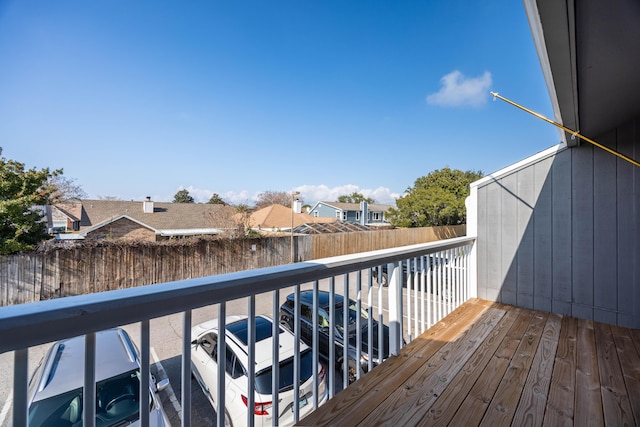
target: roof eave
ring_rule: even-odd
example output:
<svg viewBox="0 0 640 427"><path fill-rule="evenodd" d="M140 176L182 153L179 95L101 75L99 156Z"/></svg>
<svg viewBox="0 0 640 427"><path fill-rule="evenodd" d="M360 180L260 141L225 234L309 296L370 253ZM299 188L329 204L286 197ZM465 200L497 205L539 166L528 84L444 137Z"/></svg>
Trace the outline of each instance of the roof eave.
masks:
<svg viewBox="0 0 640 427"><path fill-rule="evenodd" d="M578 96L576 54L575 33L575 10L573 0L546 2L534 0L523 0L534 42L548 90L554 112L554 120L571 129L580 130L578 104ZM568 146L579 145L579 139L567 138L567 134L559 129L560 139Z"/></svg>

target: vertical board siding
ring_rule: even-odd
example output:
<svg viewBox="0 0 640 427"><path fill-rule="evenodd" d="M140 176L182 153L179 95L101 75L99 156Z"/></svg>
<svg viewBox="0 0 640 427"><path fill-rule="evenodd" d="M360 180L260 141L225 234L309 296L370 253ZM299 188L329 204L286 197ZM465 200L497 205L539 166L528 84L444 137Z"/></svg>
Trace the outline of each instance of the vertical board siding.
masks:
<svg viewBox="0 0 640 427"><path fill-rule="evenodd" d="M527 168L516 175L517 183L517 235L520 241L520 249L516 252L517 274L517 305L526 308L534 308L534 265L535 257L533 212L533 208L535 201L535 187L530 184L534 179L534 168Z"/></svg>
<svg viewBox="0 0 640 427"><path fill-rule="evenodd" d="M503 191L501 191L501 204L503 211L500 225L502 229L501 242L501 268L503 277L501 294L503 302L510 304L517 305L517 260L515 257L520 241L518 233L517 214L518 209L517 188L517 174L512 174L505 177L499 181Z"/></svg>
<svg viewBox="0 0 640 427"><path fill-rule="evenodd" d="M552 241L552 257L551 261L552 279L552 312L565 315L571 315L572 299L573 266L572 259L572 229L571 225L572 211L571 195L572 181L571 167L573 150L566 150L557 154L553 159L553 165L551 171L551 193L552 225L550 237Z"/></svg>
<svg viewBox="0 0 640 427"><path fill-rule="evenodd" d="M552 234L553 230L552 205L552 184L550 185L552 178L551 174L553 163L551 159L546 159L534 165L534 186L533 197L528 201L532 208L533 240L533 256L532 267L534 303L533 308L544 311L552 311L552 294L553 276L552 272L553 258Z"/></svg>
<svg viewBox="0 0 640 427"><path fill-rule="evenodd" d="M593 320L593 231L594 222L593 215L594 194L593 183L593 147L589 145L571 149L574 151L572 167L573 178L572 183L572 198L574 216L572 218L572 247L573 271L574 275L572 284L573 296L572 312L578 317Z"/></svg>
<svg viewBox="0 0 640 427"><path fill-rule="evenodd" d="M640 238L640 228L637 223L640 212L640 169L621 159L617 159L617 198L616 203L617 233L617 265L619 289L618 296L618 325L627 326L633 324L634 309L640 305L638 299L640 292L634 284L634 270L638 268L637 261L640 257L640 250L637 243ZM617 131L618 149L622 154L635 159L640 158L640 140L638 123L622 127ZM637 270L635 278L639 276Z"/></svg>
<svg viewBox="0 0 640 427"><path fill-rule="evenodd" d="M499 185L497 183L488 187L486 197L487 202L486 209L487 212L486 217L487 221L485 231L487 238L487 256L486 265L481 265L478 267L487 269L486 298L492 300L497 300L500 296L500 290L503 283L503 277L501 267L501 250L500 243L502 229L501 224L502 219L500 205L497 201L499 200L501 194Z"/></svg>
<svg viewBox="0 0 640 427"><path fill-rule="evenodd" d="M488 206L487 199L487 191L477 191L477 210L478 208L477 216L478 234L476 244L477 262L478 266L482 266L485 268L477 268L477 282L480 283L488 284L488 258L490 254L488 249L489 245L489 240L483 236L487 236L487 228L489 221L487 213ZM485 299L496 299L487 297L487 286L478 286L477 293L478 298Z"/></svg>
<svg viewBox="0 0 640 427"><path fill-rule="evenodd" d="M615 323L617 307L617 238L616 231L617 227L616 202L617 197L616 184L616 157L602 150L594 150L594 221L593 225L594 235L593 271L594 297L594 321L609 323ZM599 142L616 150L616 132L614 131L599 137Z"/></svg>
<svg viewBox="0 0 640 427"><path fill-rule="evenodd" d="M291 236L253 239L203 240L192 243L171 245L163 244L124 244L62 248L46 253L24 254L0 257L0 306L18 304L66 296L70 296L186 279L285 264L291 261ZM293 237L296 260L301 261L434 241L465 235L467 227L463 226L435 227L412 229L383 230L371 232L341 233Z"/></svg>
<svg viewBox="0 0 640 427"><path fill-rule="evenodd" d="M514 289L517 306L530 307L528 295L533 294L533 308L628 327L640 327L640 189L640 169L588 144L558 151L533 163L481 183L478 189L478 247L480 251L478 261L478 295L499 302L514 304ZM594 139L633 158L640 158L640 120L635 120ZM524 211L532 195L533 212L529 219Z"/></svg>

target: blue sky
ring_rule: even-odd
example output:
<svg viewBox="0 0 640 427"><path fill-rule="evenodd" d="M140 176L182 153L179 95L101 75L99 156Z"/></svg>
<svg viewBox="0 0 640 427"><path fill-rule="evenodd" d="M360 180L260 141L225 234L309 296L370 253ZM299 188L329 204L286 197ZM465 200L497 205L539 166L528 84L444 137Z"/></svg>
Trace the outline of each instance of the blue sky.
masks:
<svg viewBox="0 0 640 427"><path fill-rule="evenodd" d="M192 2L103 0L88 1L0 1L0 145L3 157L25 163L27 167L64 168L64 175L81 185L90 198L113 196L123 199L168 201L183 187L202 203L215 192L231 203L251 203L260 191L300 191L307 204L358 191L383 203L392 203L418 178L443 167L491 173L560 142L554 127L488 95L491 89L552 119L553 113L522 3L511 0L479 1L445 0L423 1L196 1Z"/></svg>

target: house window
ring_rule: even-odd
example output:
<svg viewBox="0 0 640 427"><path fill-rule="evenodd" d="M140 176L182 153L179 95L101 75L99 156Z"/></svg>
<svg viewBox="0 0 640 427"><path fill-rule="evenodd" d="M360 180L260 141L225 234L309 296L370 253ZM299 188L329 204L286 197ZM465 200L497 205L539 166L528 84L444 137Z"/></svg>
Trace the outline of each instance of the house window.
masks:
<svg viewBox="0 0 640 427"><path fill-rule="evenodd" d="M376 221L380 221L381 220L380 216L380 212L372 212L372 220Z"/></svg>
<svg viewBox="0 0 640 427"><path fill-rule="evenodd" d="M313 214L314 217L319 217L319 213L318 211L314 211Z"/></svg>
<svg viewBox="0 0 640 427"><path fill-rule="evenodd" d="M340 219L341 215L341 211L336 211L336 218Z"/></svg>
<svg viewBox="0 0 640 427"><path fill-rule="evenodd" d="M356 214L356 221L359 221L360 219L360 211L357 211Z"/></svg>
<svg viewBox="0 0 640 427"><path fill-rule="evenodd" d="M345 221L347 220L347 213L346 211L342 211L342 220Z"/></svg>

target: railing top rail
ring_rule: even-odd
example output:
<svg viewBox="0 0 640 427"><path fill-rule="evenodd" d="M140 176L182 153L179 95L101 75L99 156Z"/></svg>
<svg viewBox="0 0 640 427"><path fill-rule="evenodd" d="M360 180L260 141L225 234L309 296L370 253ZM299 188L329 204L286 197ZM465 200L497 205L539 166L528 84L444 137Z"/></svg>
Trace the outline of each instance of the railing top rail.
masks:
<svg viewBox="0 0 640 427"><path fill-rule="evenodd" d="M4 307L0 308L0 353L29 347L91 332L141 321L266 292L400 260L462 246L473 242L476 237L459 237L440 241L315 260L298 263L158 284Z"/></svg>

